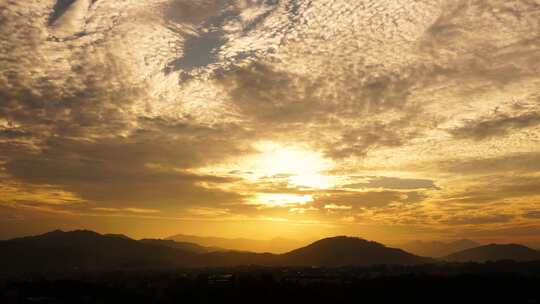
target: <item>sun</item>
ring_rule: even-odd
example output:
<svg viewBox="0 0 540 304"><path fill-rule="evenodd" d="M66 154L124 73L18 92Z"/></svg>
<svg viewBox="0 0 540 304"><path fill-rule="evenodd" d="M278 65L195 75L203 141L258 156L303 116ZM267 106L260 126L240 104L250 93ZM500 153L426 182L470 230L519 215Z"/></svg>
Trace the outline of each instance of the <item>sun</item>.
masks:
<svg viewBox="0 0 540 304"><path fill-rule="evenodd" d="M306 146L286 144L272 141L263 141L253 144L254 153L248 156L242 156L221 165L205 168L203 172L214 174L219 173L241 177L244 183L239 190L252 197L248 204L258 205L262 207L289 207L308 204L314 201L314 196L309 192L333 188L337 185L338 177L326 173L335 167L334 162L326 157L321 153L313 150Z"/></svg>
<svg viewBox="0 0 540 304"><path fill-rule="evenodd" d="M332 177L324 174L324 172L332 168L334 165L332 161L324 157L321 153L309 150L301 147L289 146L273 142L259 142L253 146L260 152L249 161L251 170L260 176L273 177L286 176L289 182L292 186L325 189L331 187L333 182Z"/></svg>

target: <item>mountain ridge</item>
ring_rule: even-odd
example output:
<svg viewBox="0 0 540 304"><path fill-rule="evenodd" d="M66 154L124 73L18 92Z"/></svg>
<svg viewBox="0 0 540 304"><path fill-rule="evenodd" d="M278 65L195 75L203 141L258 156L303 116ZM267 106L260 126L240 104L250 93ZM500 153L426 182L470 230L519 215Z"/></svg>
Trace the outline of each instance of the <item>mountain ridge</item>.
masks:
<svg viewBox="0 0 540 304"><path fill-rule="evenodd" d="M333 267L356 265L354 266L362 266L378 264L397 264L408 265L430 263L435 261L430 258L426 258L417 256L396 248L391 248L379 243L355 237L341 236L320 239L319 240L307 246L294 250L283 255L289 266L308 266L321 264Z"/></svg>
<svg viewBox="0 0 540 304"><path fill-rule="evenodd" d="M143 244L135 240L120 237L103 235L87 230L78 230L67 232L56 230L41 235L18 238L0 242L0 270L8 271L48 272L79 271L97 271L109 269L141 269L152 267L157 269L167 267L176 267L181 265L181 261L191 258L194 254L187 251L160 246Z"/></svg>
<svg viewBox="0 0 540 304"><path fill-rule="evenodd" d="M182 234L177 234L164 239L182 242L195 243L202 246L220 248L237 251L247 251L261 253L269 252L278 254L287 252L296 248L302 245L301 243L295 240L279 237L268 240L261 240L245 238L227 238L208 236L201 236Z"/></svg>
<svg viewBox="0 0 540 304"><path fill-rule="evenodd" d="M540 251L535 250L523 245L517 244L489 244L457 252L444 257L444 260L455 262L480 262L504 260L525 261L529 261L540 260Z"/></svg>
<svg viewBox="0 0 540 304"><path fill-rule="evenodd" d="M447 241L422 241L418 240L405 243L399 245L398 247L417 255L438 258L444 257L453 253L472 248L477 247L482 245L472 240L466 239L457 239L459 240Z"/></svg>
<svg viewBox="0 0 540 304"><path fill-rule="evenodd" d="M178 242L173 240L161 239L142 239L138 241L145 244L156 245L179 249L195 253L206 253L220 251L228 251L228 249L221 248L215 247L210 247L202 246L198 244L189 242Z"/></svg>
<svg viewBox="0 0 540 304"><path fill-rule="evenodd" d="M117 270L207 267L224 267L256 265L263 266L313 266L318 267L361 266L377 264L417 264L434 262L430 259L416 256L399 249L390 248L378 243L353 237L342 237L326 238L283 254L260 253L236 251L207 251L206 247L195 244L178 243L168 240L134 240L118 235L102 235L92 231L82 230L66 232L57 230L41 235L0 241L0 269L11 271L27 271L44 272Z"/></svg>
<svg viewBox="0 0 540 304"><path fill-rule="evenodd" d="M211 248L197 244L158 239L148 239L136 240L120 235L101 234L87 230L64 231L56 230L44 234L0 241L0 272L52 272L85 271L138 270L248 266L252 265L274 267L331 267L385 265L413 265L439 263L444 261L455 262L480 262L513 259L517 261L525 261L540 260L540 252L521 245L513 244L498 245L492 244L464 250L450 255L440 260L413 254L401 249L388 247L380 243L356 237L342 236L330 237L318 240L307 245L282 254L262 253Z"/></svg>

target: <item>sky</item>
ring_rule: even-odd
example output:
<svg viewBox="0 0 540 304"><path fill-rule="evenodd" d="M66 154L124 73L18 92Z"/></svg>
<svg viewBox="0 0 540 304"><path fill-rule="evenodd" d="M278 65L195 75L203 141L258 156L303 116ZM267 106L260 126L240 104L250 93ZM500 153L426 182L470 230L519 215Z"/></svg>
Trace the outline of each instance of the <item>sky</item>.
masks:
<svg viewBox="0 0 540 304"><path fill-rule="evenodd" d="M0 238L10 238L58 229L89 229L105 233L121 233L138 238L185 234L266 239L282 237L300 240L346 234L382 241L470 238L482 242L540 242L540 0L57 0L0 0Z"/></svg>

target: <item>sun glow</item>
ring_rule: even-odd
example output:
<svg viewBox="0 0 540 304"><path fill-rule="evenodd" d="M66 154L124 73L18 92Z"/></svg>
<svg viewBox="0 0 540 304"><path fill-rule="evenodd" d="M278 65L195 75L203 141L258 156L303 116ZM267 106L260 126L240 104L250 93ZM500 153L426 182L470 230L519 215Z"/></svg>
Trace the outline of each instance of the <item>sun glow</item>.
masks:
<svg viewBox="0 0 540 304"><path fill-rule="evenodd" d="M255 145L255 147L260 153L255 156L250 161L251 170L260 176L274 177L283 176L287 177L290 185L299 187L303 187L324 189L332 186L333 178L330 176L324 175L324 171L331 169L334 164L320 153L297 147L288 147L272 142L262 142Z"/></svg>
<svg viewBox="0 0 540 304"><path fill-rule="evenodd" d="M313 201L313 197L310 195L283 194L275 194L261 193L256 196L256 204L262 204L266 207L279 207L295 205L303 205Z"/></svg>
<svg viewBox="0 0 540 304"><path fill-rule="evenodd" d="M315 200L307 191L330 189L339 184L339 177L326 174L329 170L334 169L334 162L326 158L323 154L302 146L295 146L269 141L264 141L253 144L256 153L246 157L238 157L231 162L223 163L216 167L205 168L202 172L213 174L220 172L225 175L233 175L241 178L244 182L240 189L248 196L252 196L248 203L262 208L307 205Z"/></svg>

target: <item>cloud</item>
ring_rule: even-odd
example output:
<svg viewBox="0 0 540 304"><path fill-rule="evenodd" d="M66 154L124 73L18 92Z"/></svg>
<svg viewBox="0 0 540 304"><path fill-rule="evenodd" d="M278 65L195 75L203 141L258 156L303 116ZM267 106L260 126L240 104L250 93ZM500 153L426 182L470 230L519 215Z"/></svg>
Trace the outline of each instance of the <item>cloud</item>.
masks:
<svg viewBox="0 0 540 304"><path fill-rule="evenodd" d="M526 218L531 219L539 219L540 217L540 211L529 211L522 215Z"/></svg>
<svg viewBox="0 0 540 304"><path fill-rule="evenodd" d="M441 221L441 223L451 225L479 225L497 223L505 223L511 221L514 217L510 215L481 215L479 216L462 216L452 217L448 219Z"/></svg>
<svg viewBox="0 0 540 304"><path fill-rule="evenodd" d="M503 1L492 1L488 3L480 0L468 1L444 1L441 14L426 31L420 45L422 50L426 51L429 55L428 59L435 60L446 69L445 76L460 77L463 83L468 83L464 90L489 90L498 86L503 86L532 75L538 68L538 45L535 41L536 37L520 33L524 31L538 29L538 24L530 23L538 17L535 2L523 0L517 1L511 4ZM513 29L506 33L505 29ZM476 18L483 15L485 18Z"/></svg>
<svg viewBox="0 0 540 304"><path fill-rule="evenodd" d="M416 135L414 132L408 134L394 127L392 123L387 124L377 123L377 122L371 125L360 127L352 128L343 132L338 140L328 145L326 154L333 158L337 159L358 156L363 157L371 150L387 147L392 148L400 147L405 145L405 143Z"/></svg>
<svg viewBox="0 0 540 304"><path fill-rule="evenodd" d="M218 15L222 9L226 8L226 1L219 0L213 1L196 1L196 2L188 0L175 0L166 2L162 6L162 10L166 19L174 23L191 23L197 25L205 21L210 17Z"/></svg>
<svg viewBox="0 0 540 304"><path fill-rule="evenodd" d="M422 79L424 73L406 70L401 73L370 73L369 66L362 71L336 75L336 79L328 78L328 75L318 78L277 68L269 63L256 62L235 69L220 76L218 82L227 94L233 109L237 109L244 122L260 130L259 136L271 138L278 137L287 140L282 134L286 130L298 141L307 142L318 141L316 145L325 151L327 156L337 159L352 157L363 157L370 151L379 148L404 146L411 140L421 135L425 128L434 124L429 120L417 121L423 111L416 105L408 102L414 86L419 80L412 75ZM306 132L305 126L309 126L309 132Z"/></svg>
<svg viewBox="0 0 540 304"><path fill-rule="evenodd" d="M450 131L455 138L464 139L470 139L479 141L488 139L494 137L506 136L513 131L534 127L540 125L540 113L536 112L529 112L531 113L526 113L515 116L510 116L506 114L499 114L492 117L484 118L472 121L467 121L464 126L454 129Z"/></svg>
<svg viewBox="0 0 540 304"><path fill-rule="evenodd" d="M467 235L472 238L496 238L504 240L506 239L513 240L515 243L518 238L525 238L525 239L536 236L540 233L540 226L536 225L526 224L520 225L514 225L503 227L498 228L490 227L476 227L472 226L468 229L464 229L459 235Z"/></svg>
<svg viewBox="0 0 540 304"><path fill-rule="evenodd" d="M294 207L289 209L289 212L294 213L304 214L307 213L311 212L315 212L319 211L319 209L315 207L311 206L309 207Z"/></svg>
<svg viewBox="0 0 540 304"><path fill-rule="evenodd" d="M481 182L477 183L463 191L451 194L446 196L445 203L452 203L469 204L473 205L478 204L483 204L503 201L507 199L520 198L540 195L540 179L535 176L530 177L526 176L520 177L516 177L494 176L496 177L487 178Z"/></svg>
<svg viewBox="0 0 540 304"><path fill-rule="evenodd" d="M191 208L187 210L189 214L197 216L210 217L227 216L231 215L228 209L220 208Z"/></svg>
<svg viewBox="0 0 540 304"><path fill-rule="evenodd" d="M396 223L410 228L448 219L447 225L517 224L506 214L522 214L525 221L539 187L536 175L540 172L537 141L540 122L538 82L540 72L539 13L535 1L461 1L344 1L311 1L161 0L135 1L50 0L46 1L10 1L0 7L0 177L2 182L0 204L24 210L86 214L124 213L144 215L149 210L195 218L252 217L340 223L364 220L387 228ZM316 173L329 181L322 189L291 186L292 175L256 177L261 168L243 166L260 141L273 141L279 147L299 146L332 162L331 167ZM313 197L301 206L249 206L262 193ZM490 215L465 213L489 207ZM520 207L512 204L514 200L526 202Z"/></svg>
<svg viewBox="0 0 540 304"><path fill-rule="evenodd" d="M102 212L106 212L110 213L110 212L114 213L125 212L137 214L156 214L161 212L158 210L153 209L133 208L115 208L99 207L95 207L97 208L92 208L92 210Z"/></svg>
<svg viewBox="0 0 540 304"><path fill-rule="evenodd" d="M84 31L85 20L89 10L93 2L92 0L77 0L73 1L69 0L65 1L61 0L56 2L48 21L49 25L52 29L52 31L56 37L60 38L72 36Z"/></svg>
<svg viewBox="0 0 540 304"><path fill-rule="evenodd" d="M417 192L381 191L374 191L362 192L342 190L330 190L314 197L315 199L314 204L317 206L323 206L342 205L351 206L355 209L364 208L378 208L385 207L393 203L413 204L418 203L424 200L425 196Z"/></svg>
<svg viewBox="0 0 540 304"><path fill-rule="evenodd" d="M0 193L2 193L2 197L0 199L0 205L15 207L24 204L38 204L38 205L51 207L56 206L71 206L84 204L86 201L76 194L61 188L50 185L37 185L13 182L9 177L0 178Z"/></svg>
<svg viewBox="0 0 540 304"><path fill-rule="evenodd" d="M54 185L75 193L87 201L124 205L137 204L137 207L184 207L195 204L205 205L243 200L242 195L219 189L217 185L236 182L238 178L230 177L222 177L191 173L186 170L244 151L234 140L234 126L201 126L179 123L169 124L163 121L143 120L139 124L140 128L127 137L115 136L103 138L87 138L77 139L65 137L53 137L43 141L38 152L24 147L15 146L9 154L4 154L6 172L20 182L38 185Z"/></svg>
<svg viewBox="0 0 540 304"><path fill-rule="evenodd" d="M462 174L492 174L513 172L518 173L529 173L540 172L540 153L534 152L528 152L524 153L517 153L509 154L497 157L485 158L475 158L471 159L465 158L445 161L441 161L438 167L443 171Z"/></svg>
<svg viewBox="0 0 540 304"><path fill-rule="evenodd" d="M379 188L388 189L403 190L426 189L439 189L435 186L434 181L425 179L413 179L390 177L365 177L366 181L346 185L342 186L345 188L360 189ZM362 178L360 177L354 177L357 178Z"/></svg>
<svg viewBox="0 0 540 304"><path fill-rule="evenodd" d="M231 101L245 117L252 120L256 123L265 124L296 123L301 122L308 123L320 116L331 114L331 105L323 105L316 94L317 90L316 83L309 83L309 79L302 79L301 76L292 74L286 71L278 71L268 65L258 63L254 63L226 74L220 81L228 93Z"/></svg>
<svg viewBox="0 0 540 304"><path fill-rule="evenodd" d="M329 204L324 206L324 209L331 210L351 210L352 208L352 206L340 205L333 204Z"/></svg>

